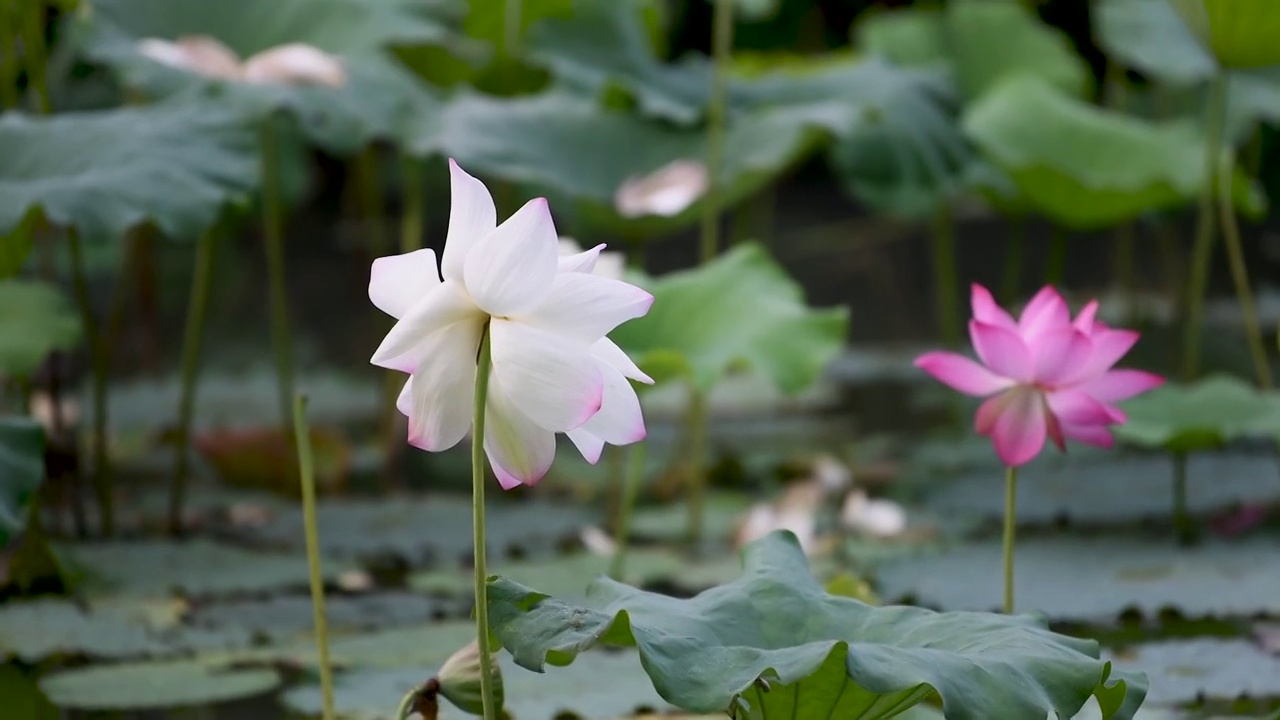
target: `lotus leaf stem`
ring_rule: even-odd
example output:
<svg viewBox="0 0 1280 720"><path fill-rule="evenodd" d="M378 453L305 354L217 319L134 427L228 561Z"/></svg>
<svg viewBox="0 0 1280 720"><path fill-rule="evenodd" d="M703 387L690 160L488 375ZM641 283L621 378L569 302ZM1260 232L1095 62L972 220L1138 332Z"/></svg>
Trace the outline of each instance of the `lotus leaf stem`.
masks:
<svg viewBox="0 0 1280 720"><path fill-rule="evenodd" d="M279 152L275 136L274 117L268 117L263 122L261 131L262 175L262 215L265 250L269 276L271 325L282 431L287 437L292 413L294 379L293 352L285 283L285 264L283 246L283 213L279 167Z"/></svg>
<svg viewBox="0 0 1280 720"><path fill-rule="evenodd" d="M306 419L307 397L300 394L295 399L293 406L293 422L302 495L305 541L307 554L309 581L318 654L321 686L323 720L336 720L333 685L333 677L330 657L322 571L321 567L316 510L316 492L314 463L309 426Z"/></svg>
<svg viewBox="0 0 1280 720"><path fill-rule="evenodd" d="M709 420L706 395L702 390L692 387L689 402L689 419L690 453L688 489L687 541L696 548L702 539L705 509L705 493L707 481L706 446L707 425Z"/></svg>
<svg viewBox="0 0 1280 720"><path fill-rule="evenodd" d="M1020 288L1025 252L1027 225L1026 219L1021 217L1013 217L1008 220L1009 231L1007 239L999 293L1002 302L1010 304L1015 300Z"/></svg>
<svg viewBox="0 0 1280 720"><path fill-rule="evenodd" d="M8 2L0 3L0 107L7 109L15 108L19 103L18 77L19 73L17 53L17 32L14 27L12 12L15 6Z"/></svg>
<svg viewBox="0 0 1280 720"><path fill-rule="evenodd" d="M1192 529L1188 514L1187 491L1187 454L1183 452L1175 452L1173 456L1173 487L1172 508L1175 533L1179 542L1184 543L1191 541Z"/></svg>
<svg viewBox="0 0 1280 720"><path fill-rule="evenodd" d="M1182 363L1182 376L1185 381L1193 380L1198 373L1203 313L1213 252L1214 232L1214 204L1224 131L1227 96L1225 79L1219 75L1211 84L1206 123L1206 139L1204 161L1205 180L1199 198L1196 232L1190 263L1183 332Z"/></svg>
<svg viewBox="0 0 1280 720"><path fill-rule="evenodd" d="M643 441L635 444L630 448L615 532L615 550L608 575L621 582L624 571L629 539L630 521L644 473L645 459L645 447Z"/></svg>
<svg viewBox="0 0 1280 720"><path fill-rule="evenodd" d="M176 462L171 484L169 502L169 533L176 535L182 533L182 517L189 466L191 429L193 421L200 364L200 351L209 296L217 241L217 226L206 231L199 239L197 245L182 348L181 373L181 394L176 439Z"/></svg>
<svg viewBox="0 0 1280 720"><path fill-rule="evenodd" d="M113 535L114 519L107 431L109 414L107 386L107 378L110 368L109 351L94 315L87 282L82 243L77 230L70 228L67 232L72 268L74 289L81 312L86 341L89 349L92 378L93 411L92 428L93 484L98 503L101 519L101 530L104 536Z"/></svg>
<svg viewBox="0 0 1280 720"><path fill-rule="evenodd" d="M491 642L488 617L485 518L484 494L486 481L484 443L487 392L492 363L489 329L487 324L483 331L479 350L473 409L474 418L471 447L473 506L474 582L476 624L479 655L483 720L496 720L499 709L495 705Z"/></svg>
<svg viewBox="0 0 1280 720"><path fill-rule="evenodd" d="M1003 575L1004 579L1003 612L1008 615L1014 613L1014 551L1016 527L1017 485L1017 467L1007 467L1005 479L1005 504L1003 534Z"/></svg>
<svg viewBox="0 0 1280 720"><path fill-rule="evenodd" d="M713 71L707 116L707 142L706 163L707 185L704 202L700 236L700 261L704 263L711 261L718 254L720 229L722 160L726 119L727 89L733 39L733 12L734 0L714 0L712 45L713 51Z"/></svg>
<svg viewBox="0 0 1280 720"><path fill-rule="evenodd" d="M521 32L522 0L505 0L504 11L504 49L506 57L513 57L517 56Z"/></svg>
<svg viewBox="0 0 1280 720"><path fill-rule="evenodd" d="M1048 255L1045 273L1045 285L1058 285L1064 280L1067 252L1067 234L1064 228L1054 223L1050 228Z"/></svg>
<svg viewBox="0 0 1280 720"><path fill-rule="evenodd" d="M1136 307L1137 303L1137 272L1135 262L1135 246L1136 242L1135 229L1133 222L1125 221L1115 228L1115 245L1114 252L1115 274L1121 288L1126 307L1127 320L1132 321L1137 317Z"/></svg>
<svg viewBox="0 0 1280 720"><path fill-rule="evenodd" d="M958 347L961 342L961 313L959 303L959 276L956 259L956 248L954 216L948 204L941 203L933 216L932 246L936 302L937 322L945 344L950 348Z"/></svg>
<svg viewBox="0 0 1280 720"><path fill-rule="evenodd" d="M41 114L50 114L51 107L46 80L46 71L47 67L44 29L45 3L38 0L27 7L27 14L24 20L23 38L28 86L35 91L38 102L38 107Z"/></svg>

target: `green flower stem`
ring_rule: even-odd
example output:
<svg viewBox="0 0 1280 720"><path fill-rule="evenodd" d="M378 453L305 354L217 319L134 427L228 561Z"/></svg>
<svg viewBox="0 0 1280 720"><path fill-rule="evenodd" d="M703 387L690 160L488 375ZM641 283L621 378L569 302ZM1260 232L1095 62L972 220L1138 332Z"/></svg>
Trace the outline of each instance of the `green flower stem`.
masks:
<svg viewBox="0 0 1280 720"><path fill-rule="evenodd" d="M615 553L612 559L609 572L610 577L621 581L625 568L625 562L628 546L630 521L644 473L645 459L645 446L643 441L633 445L630 449L615 531Z"/></svg>
<svg viewBox="0 0 1280 720"><path fill-rule="evenodd" d="M1273 377L1262 335L1255 302L1251 288L1232 196L1233 164L1228 160L1224 165L1219 181L1218 206L1221 227L1234 286L1243 319L1257 382L1261 389L1270 390L1273 386Z"/></svg>
<svg viewBox="0 0 1280 720"><path fill-rule="evenodd" d="M1135 262L1135 228L1132 222L1124 222L1115 228L1115 245L1114 252L1115 274L1121 288L1127 308L1128 319L1132 321L1136 319L1137 287L1137 274Z"/></svg>
<svg viewBox="0 0 1280 720"><path fill-rule="evenodd" d="M505 0L504 11L504 50L507 57L514 57L518 54L521 31L522 0Z"/></svg>
<svg viewBox="0 0 1280 720"><path fill-rule="evenodd" d="M364 220L369 239L370 248L375 258L389 253L389 238L383 223L384 213L383 198L375 149L372 145L355 156L353 172L356 183L357 197L361 215Z"/></svg>
<svg viewBox="0 0 1280 720"><path fill-rule="evenodd" d="M289 433L293 399L293 353L285 281L285 264L283 246L283 213L278 149L275 136L274 117L268 117L263 123L261 131L262 175L262 216L266 258L268 267L272 338L276 369L281 428L285 435Z"/></svg>
<svg viewBox="0 0 1280 720"><path fill-rule="evenodd" d="M701 390L691 388L689 409L690 460L689 464L687 538L688 542L696 548L702 539L704 521L705 487L707 483L706 448L707 425L709 420L706 396Z"/></svg>
<svg viewBox="0 0 1280 720"><path fill-rule="evenodd" d="M1016 525L1017 483L1017 467L1007 467L1006 471L1005 484L1005 508L1003 532L1003 561L1004 583L1003 610L1005 614L1012 614L1014 610L1014 552Z"/></svg>
<svg viewBox="0 0 1280 720"><path fill-rule="evenodd" d="M7 109L15 108L19 103L18 79L19 73L17 53L17 31L14 26L13 4L5 2L0 4L0 107Z"/></svg>
<svg viewBox="0 0 1280 720"><path fill-rule="evenodd" d="M474 416L471 448L473 500L474 583L476 620L480 667L481 690L484 720L496 720L499 709L495 707L494 684L488 613L484 491L486 482L484 444L487 389L492 362L489 329L487 325L483 331L479 350L473 409Z"/></svg>
<svg viewBox="0 0 1280 720"><path fill-rule="evenodd" d="M321 567L316 512L316 493L314 464L309 427L305 415L307 399L304 395L297 395L293 407L293 421L302 494L305 539L308 562L309 580L319 664L322 698L323 720L336 720L334 701L332 668L330 658L322 571Z"/></svg>
<svg viewBox="0 0 1280 720"><path fill-rule="evenodd" d="M1050 285L1058 285L1063 281L1067 254L1067 233L1061 226L1054 224L1050 227L1049 247L1045 275L1045 284Z"/></svg>
<svg viewBox="0 0 1280 720"><path fill-rule="evenodd" d="M176 536L182 532L182 513L189 467L191 430L194 413L200 361L200 349L210 290L218 230L216 226L203 233L197 244L195 260L182 348L181 391L176 442L176 462L171 484L169 502L169 531Z"/></svg>
<svg viewBox="0 0 1280 720"><path fill-rule="evenodd" d="M1013 217L1008 220L1009 232L1007 240L999 290L999 296L1002 302L1009 304L1015 300L1020 288L1025 252L1027 225L1026 219L1021 217Z"/></svg>
<svg viewBox="0 0 1280 720"><path fill-rule="evenodd" d="M1187 455L1183 452L1175 452L1173 456L1173 464L1172 511L1176 539L1182 543L1189 542L1193 533L1187 509Z"/></svg>
<svg viewBox="0 0 1280 720"><path fill-rule="evenodd" d="M99 505L102 533L107 536L113 535L114 521L111 475L107 442L108 410L107 377L110 368L109 351L95 318L89 295L81 241L77 231L71 227L67 232L72 268L74 289L81 312L86 340L89 349L92 374L93 415L92 430L93 485Z"/></svg>
<svg viewBox="0 0 1280 720"><path fill-rule="evenodd" d="M720 192L720 182L727 107L727 86L733 39L733 10L734 0L714 0L713 25L713 76L707 116L707 144L706 167L708 182L704 202L700 238L700 262L707 263L718 254L719 245L721 201Z"/></svg>
<svg viewBox="0 0 1280 720"><path fill-rule="evenodd" d="M415 713L415 706L423 689L419 687L407 692L400 701L396 715L394 720L408 720Z"/></svg>
<svg viewBox="0 0 1280 720"><path fill-rule="evenodd" d="M959 277L956 260L955 228L953 215L949 206L943 202L934 213L932 227L932 245L936 301L937 323L945 344L954 349L961 344L961 317L959 305Z"/></svg>
<svg viewBox="0 0 1280 720"><path fill-rule="evenodd" d="M1213 203L1224 131L1226 104L1226 83L1220 75L1212 82L1206 120L1206 140L1204 161L1205 183L1199 198L1197 225L1189 271L1183 332L1182 373L1184 381L1193 380L1198 372L1201 338L1201 326L1213 251L1214 233Z"/></svg>
<svg viewBox="0 0 1280 720"><path fill-rule="evenodd" d="M49 114L51 107L46 80L47 63L44 30L45 4L37 0L28 6L24 24L23 36L28 86L35 91L39 105L40 114Z"/></svg>

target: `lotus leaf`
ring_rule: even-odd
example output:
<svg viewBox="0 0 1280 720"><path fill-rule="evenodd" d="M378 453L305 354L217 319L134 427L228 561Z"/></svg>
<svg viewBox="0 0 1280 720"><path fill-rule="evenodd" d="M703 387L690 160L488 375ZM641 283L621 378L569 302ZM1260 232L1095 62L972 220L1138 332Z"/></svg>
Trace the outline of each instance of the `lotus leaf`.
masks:
<svg viewBox="0 0 1280 720"><path fill-rule="evenodd" d="M36 492L44 479L44 432L39 424L26 418L0 417L0 548L4 548L12 538L21 533L26 527L28 510Z"/></svg>

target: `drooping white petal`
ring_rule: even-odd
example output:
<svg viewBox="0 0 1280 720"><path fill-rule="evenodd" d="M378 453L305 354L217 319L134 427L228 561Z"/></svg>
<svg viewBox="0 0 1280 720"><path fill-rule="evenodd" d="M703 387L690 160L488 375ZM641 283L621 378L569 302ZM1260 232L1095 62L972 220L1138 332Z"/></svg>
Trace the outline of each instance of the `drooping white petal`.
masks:
<svg viewBox="0 0 1280 720"><path fill-rule="evenodd" d="M654 301L653 295L635 286L621 281L583 273L561 273L554 278L551 291L537 308L520 319L552 332L568 335L589 343L596 341L625 321L639 317L647 313Z"/></svg>
<svg viewBox="0 0 1280 720"><path fill-rule="evenodd" d="M625 445L643 440L647 435L640 403L637 395L630 383L620 372L604 361L599 362L605 385L603 400L599 411L582 425L581 429L589 432L611 445Z"/></svg>
<svg viewBox="0 0 1280 720"><path fill-rule="evenodd" d="M464 265L465 287L480 308L494 316L508 316L532 311L546 298L557 275L558 239L545 198L537 198L527 203L492 232L475 242L467 256Z"/></svg>
<svg viewBox="0 0 1280 720"><path fill-rule="evenodd" d="M483 320L483 315L454 282L444 282L432 290L414 305L393 327L371 358L371 363L377 366L409 373L413 373L423 354L421 344L434 333L451 324L470 320L478 323ZM478 345L472 345L469 351L473 358Z"/></svg>
<svg viewBox="0 0 1280 720"><path fill-rule="evenodd" d="M585 251L578 252L574 243L572 252L565 253L567 241L562 239L560 247L562 253L558 259L558 272L592 273L601 254L606 245L602 243Z"/></svg>
<svg viewBox="0 0 1280 720"><path fill-rule="evenodd" d="M582 425L600 409L604 392L604 380L600 369L587 344L578 342L571 338L547 332L525 324L494 318L490 326L492 357L495 376L509 395L514 406L538 425L553 432L564 432Z"/></svg>
<svg viewBox="0 0 1280 720"><path fill-rule="evenodd" d="M540 480L551 466L555 453L555 433L541 427L518 409L496 373L489 383L486 408L484 447L493 469L504 489L510 489L517 484L534 485Z"/></svg>
<svg viewBox="0 0 1280 720"><path fill-rule="evenodd" d="M444 278L459 282L463 281L465 258L473 245L496 228L496 210L491 196L483 184L460 168L454 160L450 159L449 164L450 171L451 201L445 248L442 253L441 271Z"/></svg>
<svg viewBox="0 0 1280 720"><path fill-rule="evenodd" d="M598 462L603 452L604 440L581 427L570 431L566 434L587 462L594 465Z"/></svg>
<svg viewBox="0 0 1280 720"><path fill-rule="evenodd" d="M457 444L472 427L472 405L476 372L475 352L483 326L477 322L459 322L448 326L429 336L422 345L423 355L397 401L397 408L409 418L409 443L421 449L434 452L445 450Z"/></svg>
<svg viewBox="0 0 1280 720"><path fill-rule="evenodd" d="M642 371L618 345L608 338L602 338L591 345L591 352L597 358L606 362L620 372L627 378L647 384L653 384L654 380Z"/></svg>
<svg viewBox="0 0 1280 720"><path fill-rule="evenodd" d="M369 296L374 305L387 314L398 319L408 312L416 302L441 283L434 251L430 249L422 249L412 252L378 258L373 261L370 275Z"/></svg>

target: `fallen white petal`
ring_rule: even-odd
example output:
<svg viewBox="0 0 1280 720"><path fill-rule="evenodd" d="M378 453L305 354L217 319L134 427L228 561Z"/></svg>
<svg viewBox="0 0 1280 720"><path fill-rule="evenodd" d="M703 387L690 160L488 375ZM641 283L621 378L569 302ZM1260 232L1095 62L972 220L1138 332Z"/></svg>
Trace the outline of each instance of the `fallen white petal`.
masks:
<svg viewBox="0 0 1280 720"><path fill-rule="evenodd" d="M331 87L340 87L346 84L346 72L340 58L310 45L303 43L291 43L269 49L255 55L247 60L244 65L243 75L246 82L253 84L315 85Z"/></svg>
<svg viewBox="0 0 1280 720"><path fill-rule="evenodd" d="M173 41L157 38L146 38L138 42L137 48L139 53L160 63L210 78L236 80L242 78L243 70L238 54L215 38L203 35L184 35Z"/></svg>

